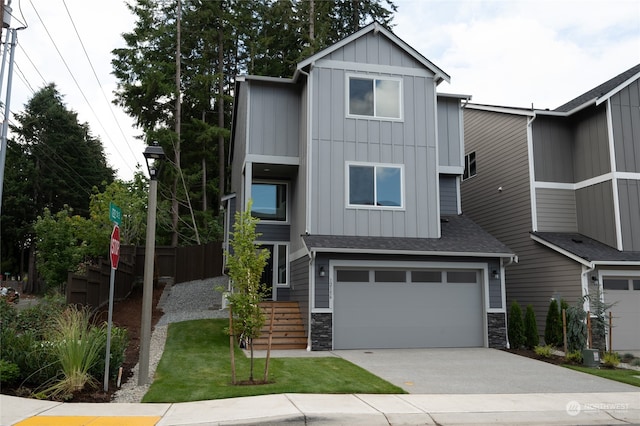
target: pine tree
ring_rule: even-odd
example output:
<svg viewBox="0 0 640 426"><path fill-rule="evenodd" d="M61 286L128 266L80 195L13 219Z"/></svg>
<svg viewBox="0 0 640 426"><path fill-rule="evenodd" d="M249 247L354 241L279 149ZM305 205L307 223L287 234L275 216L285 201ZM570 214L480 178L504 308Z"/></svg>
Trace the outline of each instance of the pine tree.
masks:
<svg viewBox="0 0 640 426"><path fill-rule="evenodd" d="M550 303L546 319L545 328L545 344L553 346L561 346L563 342L562 324L559 307L557 300L552 299Z"/></svg>
<svg viewBox="0 0 640 426"><path fill-rule="evenodd" d="M536 320L535 313L532 305L530 303L526 308L524 319L524 323L525 345L527 348L531 349L539 345L539 338Z"/></svg>
<svg viewBox="0 0 640 426"><path fill-rule="evenodd" d="M521 308L517 301L513 301L510 308L509 312L508 321L508 334L510 346L513 349L519 349L523 346L525 341L523 320Z"/></svg>

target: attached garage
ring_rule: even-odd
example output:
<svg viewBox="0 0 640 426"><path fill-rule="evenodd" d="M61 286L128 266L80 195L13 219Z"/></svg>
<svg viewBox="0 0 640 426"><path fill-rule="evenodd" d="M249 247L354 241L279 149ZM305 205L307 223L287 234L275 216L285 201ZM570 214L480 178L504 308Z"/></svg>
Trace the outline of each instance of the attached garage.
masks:
<svg viewBox="0 0 640 426"><path fill-rule="evenodd" d="M610 310L612 314L612 320L613 328L611 332L613 350L621 352L628 350L640 350L640 277L606 277L602 280L605 303L613 305Z"/></svg>
<svg viewBox="0 0 640 426"><path fill-rule="evenodd" d="M483 290L481 269L445 268L369 267L342 265L332 268L334 298L333 303L333 349L472 347L485 347L485 320Z"/></svg>

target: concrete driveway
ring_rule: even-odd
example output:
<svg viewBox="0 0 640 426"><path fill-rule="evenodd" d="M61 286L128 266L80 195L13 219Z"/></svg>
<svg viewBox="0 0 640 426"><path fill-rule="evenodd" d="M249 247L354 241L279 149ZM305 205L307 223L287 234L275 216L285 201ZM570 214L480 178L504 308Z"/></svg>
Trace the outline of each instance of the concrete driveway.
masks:
<svg viewBox="0 0 640 426"><path fill-rule="evenodd" d="M639 392L636 387L578 372L562 367L516 355L503 351L484 348L456 348L454 349L400 349L342 350L333 351L334 355L341 357L402 388L412 394L510 394L535 393Z"/></svg>

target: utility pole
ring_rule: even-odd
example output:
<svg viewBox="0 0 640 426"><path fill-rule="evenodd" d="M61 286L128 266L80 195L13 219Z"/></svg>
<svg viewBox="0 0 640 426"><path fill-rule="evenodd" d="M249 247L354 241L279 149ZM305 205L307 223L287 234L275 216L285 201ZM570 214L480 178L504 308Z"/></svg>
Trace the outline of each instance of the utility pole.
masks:
<svg viewBox="0 0 640 426"><path fill-rule="evenodd" d="M174 116L176 139L174 146L174 158L177 171L174 178L172 208L172 225L173 231L171 244L174 248L178 246L178 234L179 212L178 193L177 195L178 186L178 182L181 172L181 94L181 89L180 85L181 73L181 0L178 0L176 14L176 50L175 63L176 67L175 86L176 93L175 108L175 118Z"/></svg>
<svg viewBox="0 0 640 426"><path fill-rule="evenodd" d="M0 213L1 213L6 159L7 143L8 127L10 115L10 106L12 83L14 59L17 29L10 29L10 7L11 0L7 4L2 6L2 27L7 29L5 43L9 43L9 35L11 35L10 47L9 48L10 52L9 67L7 81L6 98L4 106L4 115L0 140ZM7 48L5 44L5 51L3 57L2 72L0 76L0 90L4 75L4 70ZM7 10L9 13L5 13Z"/></svg>

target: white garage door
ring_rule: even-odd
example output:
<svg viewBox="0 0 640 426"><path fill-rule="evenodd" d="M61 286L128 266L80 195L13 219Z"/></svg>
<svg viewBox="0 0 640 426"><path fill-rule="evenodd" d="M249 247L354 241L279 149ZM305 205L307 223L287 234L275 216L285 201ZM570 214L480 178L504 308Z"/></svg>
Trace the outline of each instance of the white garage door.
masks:
<svg viewBox="0 0 640 426"><path fill-rule="evenodd" d="M478 347L484 346L483 299L478 270L409 270L340 268L335 271L334 288L334 349L392 348Z"/></svg>
<svg viewBox="0 0 640 426"><path fill-rule="evenodd" d="M636 351L640 349L640 277L630 278L616 277L614 278L603 278L604 299L607 304L613 304L610 310L613 318L612 341L613 350L621 352L626 351Z"/></svg>

